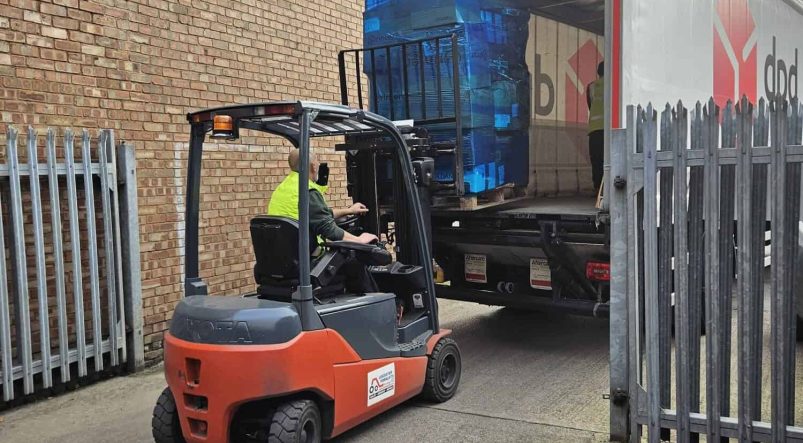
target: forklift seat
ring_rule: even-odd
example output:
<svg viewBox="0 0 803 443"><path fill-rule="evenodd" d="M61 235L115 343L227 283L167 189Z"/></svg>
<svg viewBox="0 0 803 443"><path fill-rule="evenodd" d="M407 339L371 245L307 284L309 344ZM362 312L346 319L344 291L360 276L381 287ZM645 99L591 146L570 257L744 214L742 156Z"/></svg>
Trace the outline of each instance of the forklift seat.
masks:
<svg viewBox="0 0 803 443"><path fill-rule="evenodd" d="M293 293L299 285L299 268L298 243L299 229L297 220L285 217L261 215L253 218L250 223L250 229L256 262L254 269L254 274L260 297L283 301L290 301ZM344 290L342 280L335 275L339 264L335 263L331 266L326 266L323 273L314 272L318 268L313 261L313 273L312 277L313 293L316 297L340 293ZM318 245L315 236L310 234L310 255L316 250ZM328 259L322 256L319 260ZM330 262L336 261L329 257Z"/></svg>

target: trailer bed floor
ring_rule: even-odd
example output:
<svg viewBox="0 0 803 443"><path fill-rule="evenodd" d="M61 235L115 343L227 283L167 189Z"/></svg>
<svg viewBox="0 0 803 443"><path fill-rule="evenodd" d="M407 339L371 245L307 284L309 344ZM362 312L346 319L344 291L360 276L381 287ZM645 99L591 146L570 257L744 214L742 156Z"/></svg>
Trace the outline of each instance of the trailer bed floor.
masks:
<svg viewBox="0 0 803 443"><path fill-rule="evenodd" d="M520 217L529 218L541 216L579 217L585 219L596 218L600 211L596 206L596 198L589 196L567 196L563 197L521 197L502 202L479 206L473 209L461 209L457 207L432 207L432 214L436 216L452 217L457 215L464 216L493 217L497 216L506 217Z"/></svg>
<svg viewBox="0 0 803 443"><path fill-rule="evenodd" d="M527 214L564 215L596 216L599 211L596 207L596 198L588 196L572 196L568 197L537 197L515 202L511 207L500 208L499 213L504 215Z"/></svg>

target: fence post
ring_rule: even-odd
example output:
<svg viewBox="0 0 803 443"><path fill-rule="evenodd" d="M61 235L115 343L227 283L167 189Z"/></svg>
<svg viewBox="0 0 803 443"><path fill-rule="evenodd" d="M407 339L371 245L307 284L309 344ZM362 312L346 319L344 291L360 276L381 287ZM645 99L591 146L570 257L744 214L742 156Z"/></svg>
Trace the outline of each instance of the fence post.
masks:
<svg viewBox="0 0 803 443"><path fill-rule="evenodd" d="M630 127L626 129L614 130L611 135L610 166L611 175L616 178L610 181L616 185L610 191L612 196L610 209L611 223L611 257L610 322L610 440L615 441L627 441L629 432L629 400L628 396L629 380L629 366L627 280L628 251L627 244L627 190L625 186L627 174L626 162L627 150L627 136L634 130Z"/></svg>
<svg viewBox="0 0 803 443"><path fill-rule="evenodd" d="M144 367L143 321L142 306L140 254L136 170L136 162L134 146L123 142L117 149L120 211L120 228L122 252L123 285L125 309L125 314L127 350L127 363L129 371L138 371Z"/></svg>

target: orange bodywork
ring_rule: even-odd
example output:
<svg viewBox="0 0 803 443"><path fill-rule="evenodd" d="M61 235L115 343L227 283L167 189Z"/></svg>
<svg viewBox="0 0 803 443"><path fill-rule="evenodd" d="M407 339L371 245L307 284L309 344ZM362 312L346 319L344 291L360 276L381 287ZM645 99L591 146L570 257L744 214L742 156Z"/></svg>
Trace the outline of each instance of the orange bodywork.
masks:
<svg viewBox="0 0 803 443"><path fill-rule="evenodd" d="M221 443L229 441L229 427L238 406L256 400L302 392L313 392L326 399L334 401L334 427L328 437L333 437L382 412L420 393L423 388L428 357L403 357L363 361L340 334L330 328L316 331L303 332L289 342L275 345L228 345L191 343L165 333L164 346L165 376L175 400L181 421L182 432L187 442L208 442ZM369 372L394 364L395 375L394 392L369 405ZM428 340L427 355L431 352L436 342L452 331L442 330ZM200 398L207 399L199 408L196 399Z"/></svg>

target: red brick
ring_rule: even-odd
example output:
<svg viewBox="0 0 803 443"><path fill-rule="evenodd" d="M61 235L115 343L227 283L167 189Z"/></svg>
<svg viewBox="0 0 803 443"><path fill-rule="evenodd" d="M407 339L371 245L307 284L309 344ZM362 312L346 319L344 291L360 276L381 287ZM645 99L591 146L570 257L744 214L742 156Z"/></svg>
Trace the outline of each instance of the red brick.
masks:
<svg viewBox="0 0 803 443"><path fill-rule="evenodd" d="M105 6L89 1L83 0L79 0L79 9L92 13L97 14L105 14L107 9Z"/></svg>
<svg viewBox="0 0 803 443"><path fill-rule="evenodd" d="M64 29L56 28L48 26L42 26L41 32L43 36L50 37L57 39L67 39L68 35L68 31Z"/></svg>
<svg viewBox="0 0 803 443"><path fill-rule="evenodd" d="M44 37L37 35L26 35L26 43L29 45L48 48L53 48L53 40L50 38Z"/></svg>
<svg viewBox="0 0 803 443"><path fill-rule="evenodd" d="M46 21L44 20L42 15L36 12L28 10L23 11L23 20L28 21L36 23L46 23Z"/></svg>
<svg viewBox="0 0 803 443"><path fill-rule="evenodd" d="M53 26L56 27L65 29L70 30L78 30L79 26L77 21L72 19L61 17L53 17Z"/></svg>
<svg viewBox="0 0 803 443"><path fill-rule="evenodd" d="M79 24L79 29L83 32L91 34L99 35L103 35L103 27L90 23L83 22Z"/></svg>
<svg viewBox="0 0 803 443"><path fill-rule="evenodd" d="M80 52L82 45L78 42L63 40L59 40L54 43L56 49L58 49L70 52Z"/></svg>
<svg viewBox="0 0 803 443"><path fill-rule="evenodd" d="M71 8L77 8L78 6L78 0L53 0L53 3L59 5L65 6Z"/></svg>

